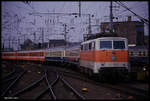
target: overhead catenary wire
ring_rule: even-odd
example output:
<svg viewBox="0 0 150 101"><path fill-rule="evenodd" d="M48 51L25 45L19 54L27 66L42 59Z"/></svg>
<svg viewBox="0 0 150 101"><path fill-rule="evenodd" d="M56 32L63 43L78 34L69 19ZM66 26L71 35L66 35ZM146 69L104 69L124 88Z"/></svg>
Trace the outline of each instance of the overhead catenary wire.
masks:
<svg viewBox="0 0 150 101"><path fill-rule="evenodd" d="M142 17L137 14L130 9L124 4L123 3L118 1L118 3L116 0L116 3L125 8L132 13L137 17L143 22L149 25L149 20Z"/></svg>
<svg viewBox="0 0 150 101"><path fill-rule="evenodd" d="M13 31L17 31L17 35L19 33L21 33L19 29L20 25L19 27L20 22L22 22L24 18L27 18L23 16L22 15L20 11L18 12L14 12L11 8L11 4L9 9L7 9L8 13L12 13L9 15L7 13L7 16L9 16L9 19L5 19L9 21L7 22L10 24L2 24L3 26L3 28L7 28L9 30L10 28L12 34L13 33L15 32ZM13 9L24 9L24 11L29 11L30 13L32 9L27 9L23 7L25 6L21 6L19 5L13 4L15 8ZM8 6L10 5L8 4L7 4ZM14 18L16 19L13 19ZM10 26L7 26L8 25Z"/></svg>

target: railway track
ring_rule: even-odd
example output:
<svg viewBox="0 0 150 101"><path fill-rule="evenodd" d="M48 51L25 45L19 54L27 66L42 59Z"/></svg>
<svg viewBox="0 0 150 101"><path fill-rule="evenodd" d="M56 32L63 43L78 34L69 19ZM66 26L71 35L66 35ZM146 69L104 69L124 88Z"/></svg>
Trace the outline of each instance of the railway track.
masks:
<svg viewBox="0 0 150 101"><path fill-rule="evenodd" d="M122 93L126 94L130 96L132 97L130 98L137 99L149 99L149 91L146 91L138 88L132 87L131 87L129 83L128 87L126 84L120 84L116 83L110 84L112 83L108 84L110 83L104 83L97 81L96 81L92 79L88 79L90 78L86 75L84 75L78 72L72 72L71 70L67 70L67 71L64 69L57 69L55 66L55 70L60 74L67 77L80 80L83 81L96 85L111 89L112 90ZM132 86L132 83L131 84Z"/></svg>
<svg viewBox="0 0 150 101"><path fill-rule="evenodd" d="M15 72L15 70L13 70L13 71L9 73L1 78L2 81L1 84L4 80L5 82L8 77L9 79L11 75L12 76Z"/></svg>
<svg viewBox="0 0 150 101"><path fill-rule="evenodd" d="M74 73L68 71L58 70L59 73L63 74L63 75L68 77L71 78L80 80L96 85L108 88L112 90L118 91L118 92L127 94L128 95L133 97L131 98L138 99L149 99L149 91L147 90L143 90L138 88L132 87L131 88L130 84L126 85L128 84L119 84L117 83L113 84L98 82L94 80L89 79L86 75L81 75L80 73L76 73L72 72Z"/></svg>
<svg viewBox="0 0 150 101"><path fill-rule="evenodd" d="M49 99L55 100L58 99L66 99L66 97L64 96L64 92L66 92L68 98L67 99L72 99L72 96L75 99L84 99L74 88L69 85L70 84L61 77L56 71L52 70L52 71L47 69L47 70L44 71L41 76L36 77L36 79L32 80L31 81L26 83L27 84L23 86L20 84L24 83L21 81L24 81L28 76L31 71L29 73L27 69L24 69L24 71L17 75L17 71L18 72L20 72L17 68L16 71L14 71L10 73L2 79L4 79L3 85L4 84L6 84L6 82L13 80L15 81L10 84L9 84L7 88L6 87L1 95L4 99L33 99L37 100L46 98L46 100ZM14 76L10 78L14 73L17 76ZM70 97L68 97L68 94L71 93ZM57 88L60 86L61 86L61 88ZM61 96L60 98L60 93L61 92ZM60 92L56 92L59 91L60 91ZM38 77L38 81L37 79ZM63 84L63 88L62 86ZM6 79L7 78L9 79Z"/></svg>
<svg viewBox="0 0 150 101"><path fill-rule="evenodd" d="M129 84L117 84L114 86L116 86L120 89L124 89L122 91L128 94L130 94L137 98L138 99L149 99L149 90L140 89L135 87L133 87Z"/></svg>
<svg viewBox="0 0 150 101"><path fill-rule="evenodd" d="M55 94L57 100L58 98L58 100L63 99L68 100L69 99L76 100L81 99L79 100L84 100L85 99L76 89L75 91L75 87L74 89L65 79L64 80L62 76L59 76L58 79L57 83L54 85L53 86L53 90Z"/></svg>
<svg viewBox="0 0 150 101"><path fill-rule="evenodd" d="M16 98L16 97L20 99L26 99L45 100L49 99L53 100L66 99L80 99L84 100L86 98L81 95L83 93L80 93L71 86L70 83L65 80L65 77L79 80L92 84L94 87L94 85L103 87L108 88L114 91L127 94L127 95L132 96L133 99L149 99L148 92L142 91L138 89L131 89L131 87L122 85L122 84L112 84L97 82L88 78L87 76L79 73L73 72L69 71L71 70L57 69L52 67L48 68L47 65L45 68L47 68L43 73L40 74L43 74L35 78L39 78L37 79L36 79L32 82L28 83L27 85L17 90L12 91L14 92L8 93L12 85L11 83L11 85L7 91L0 96L5 97L3 98L7 99L7 97L11 97ZM15 74L14 71L10 73L6 77L6 78L13 74ZM11 78L10 81L15 79L15 77L13 78ZM5 83L7 81L6 79ZM17 81L19 80L14 80ZM14 86L15 82L13 85ZM9 82L9 79L8 80Z"/></svg>
<svg viewBox="0 0 150 101"><path fill-rule="evenodd" d="M24 71L20 73L17 75L18 76L14 78L13 82L9 83L11 82L8 83L7 81L8 85L7 83L8 86L3 89L2 92L1 96L4 97L8 92L16 83L24 74L26 71ZM9 81L11 79L7 80L9 79L6 80ZM5 80L5 82L6 82L6 81ZM5 83L5 85L6 85L6 84Z"/></svg>
<svg viewBox="0 0 150 101"><path fill-rule="evenodd" d="M15 69L12 67L16 66L14 64L11 66L7 65L9 64L5 62L2 62L1 68L0 68L2 76L1 74L1 80L5 79L6 78L7 78L14 73Z"/></svg>
<svg viewBox="0 0 150 101"><path fill-rule="evenodd" d="M53 100L57 100L58 98L58 100L63 99L83 99L81 100L85 99L80 93L75 90L75 88L74 88L64 79L63 78L62 74L60 77L60 74L53 70L50 72L47 73L53 73L51 72L55 73L55 78L51 83L49 86L49 88L51 92L51 96ZM46 79L48 84L49 81L49 78ZM48 77L50 77L49 75Z"/></svg>
<svg viewBox="0 0 150 101"><path fill-rule="evenodd" d="M16 70L10 73L4 77L3 77L2 81L3 80L1 83L4 89L0 90L2 91L1 96L2 97L4 98L2 99L13 99L18 98L16 99L20 98L19 99L22 97L18 96L19 95L23 92L23 93L28 89L31 87L29 86L33 87L31 86L35 84L30 85L32 84L29 84L41 76L36 76L34 79L35 74L36 73L31 73L31 70L29 70L26 68L22 68L21 65L19 65L16 67L15 66L12 68L16 68L15 69ZM32 77L34 78L30 78L30 76ZM34 75L30 75L33 74L34 74Z"/></svg>

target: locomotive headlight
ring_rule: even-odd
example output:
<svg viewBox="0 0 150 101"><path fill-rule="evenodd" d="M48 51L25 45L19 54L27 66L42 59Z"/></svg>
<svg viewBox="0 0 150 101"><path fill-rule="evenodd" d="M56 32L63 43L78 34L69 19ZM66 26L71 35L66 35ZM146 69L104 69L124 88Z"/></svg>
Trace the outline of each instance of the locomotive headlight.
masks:
<svg viewBox="0 0 150 101"><path fill-rule="evenodd" d="M111 61L112 60L116 60L116 56L110 56Z"/></svg>

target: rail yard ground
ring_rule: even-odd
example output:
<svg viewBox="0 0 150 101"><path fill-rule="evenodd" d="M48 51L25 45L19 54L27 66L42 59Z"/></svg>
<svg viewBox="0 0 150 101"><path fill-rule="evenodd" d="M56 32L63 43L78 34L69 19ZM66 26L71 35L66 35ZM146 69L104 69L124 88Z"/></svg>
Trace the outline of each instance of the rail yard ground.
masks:
<svg viewBox="0 0 150 101"><path fill-rule="evenodd" d="M53 100L57 100L55 99L62 100L68 100L66 99L74 100L83 99L87 100L92 99L101 100L122 99L120 100L129 99L149 99L149 84L144 82L144 83L139 82L117 83L112 84L99 82L89 79L86 75L80 74L82 73L67 68L71 68L68 66L63 65L65 66L48 65L36 63L28 62L21 62L23 63L14 62L2 61L1 76L1 87L4 89L1 89L1 98L4 99L28 99Z"/></svg>

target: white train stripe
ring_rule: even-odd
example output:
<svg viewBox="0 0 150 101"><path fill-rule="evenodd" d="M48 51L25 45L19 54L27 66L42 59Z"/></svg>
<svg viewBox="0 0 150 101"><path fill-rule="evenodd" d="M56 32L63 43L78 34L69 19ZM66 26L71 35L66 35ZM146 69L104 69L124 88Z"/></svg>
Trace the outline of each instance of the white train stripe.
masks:
<svg viewBox="0 0 150 101"><path fill-rule="evenodd" d="M124 68L128 69L128 62L94 62L88 61L80 60L80 66L82 66L86 68L92 69L94 73L98 73L100 68L107 67L105 68L110 67L117 67L115 68L120 67L126 67Z"/></svg>
<svg viewBox="0 0 150 101"><path fill-rule="evenodd" d="M43 58L45 56L4 56L7 58L8 57L21 58Z"/></svg>

